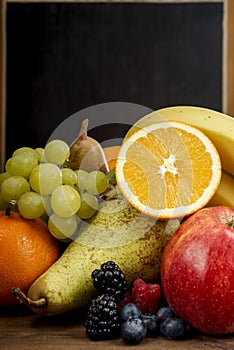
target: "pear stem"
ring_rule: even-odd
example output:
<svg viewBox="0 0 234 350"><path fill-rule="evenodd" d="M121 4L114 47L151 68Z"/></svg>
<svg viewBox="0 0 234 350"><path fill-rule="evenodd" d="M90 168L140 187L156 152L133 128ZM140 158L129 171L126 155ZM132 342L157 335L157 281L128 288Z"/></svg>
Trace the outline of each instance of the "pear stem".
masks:
<svg viewBox="0 0 234 350"><path fill-rule="evenodd" d="M39 299L35 300L33 300L26 296L20 289L20 288L15 287L13 288L12 289L12 293L16 298L21 305L22 303L29 307L39 308L44 307L47 305L47 300L43 297Z"/></svg>
<svg viewBox="0 0 234 350"><path fill-rule="evenodd" d="M89 121L88 119L84 119L82 122L80 130L78 137L79 142L81 140L86 140L87 138L87 134Z"/></svg>

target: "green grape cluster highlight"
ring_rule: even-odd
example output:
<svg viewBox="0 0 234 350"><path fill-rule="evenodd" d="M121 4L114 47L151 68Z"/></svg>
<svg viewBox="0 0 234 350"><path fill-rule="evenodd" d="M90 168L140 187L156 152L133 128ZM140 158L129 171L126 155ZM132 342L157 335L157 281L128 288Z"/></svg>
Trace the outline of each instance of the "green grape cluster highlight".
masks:
<svg viewBox="0 0 234 350"><path fill-rule="evenodd" d="M5 172L0 174L0 210L6 210L10 203L12 205L11 210L17 210L25 218L31 220L38 218L45 220L52 235L63 242L69 241L77 232L81 221L91 218L97 211L102 194L106 192L110 185L108 174L98 170L89 173L83 170L72 170L66 166L70 153L70 149L66 142L59 140L52 140L43 148L39 147L34 149L29 147L22 147L14 151L12 155L7 161L5 165Z"/></svg>

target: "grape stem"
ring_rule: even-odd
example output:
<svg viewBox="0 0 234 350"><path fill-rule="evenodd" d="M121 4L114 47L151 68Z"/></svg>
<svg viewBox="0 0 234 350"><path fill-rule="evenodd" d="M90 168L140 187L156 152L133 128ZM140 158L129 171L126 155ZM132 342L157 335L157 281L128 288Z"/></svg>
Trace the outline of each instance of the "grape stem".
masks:
<svg viewBox="0 0 234 350"><path fill-rule="evenodd" d="M24 304L29 307L40 308L44 307L47 305L47 301L46 298L43 297L39 299L35 300L33 300L26 296L20 289L20 288L15 287L13 288L12 289L12 293L16 298L20 304Z"/></svg>

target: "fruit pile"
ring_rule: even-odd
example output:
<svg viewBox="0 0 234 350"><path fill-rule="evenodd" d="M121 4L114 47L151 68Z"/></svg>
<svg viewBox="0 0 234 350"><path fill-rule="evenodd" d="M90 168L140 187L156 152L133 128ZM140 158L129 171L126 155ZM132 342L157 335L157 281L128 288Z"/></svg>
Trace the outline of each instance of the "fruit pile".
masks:
<svg viewBox="0 0 234 350"><path fill-rule="evenodd" d="M85 322L86 334L92 339L108 339L121 336L127 344L137 344L146 337L164 336L169 339L179 339L187 337L191 328L210 334L225 334L234 332L234 269L234 203L233 199L234 175L233 162L227 160L233 158L233 119L213 111L196 108L179 107L166 109L143 117L130 129L118 151L118 157L109 164L99 143L87 135L88 120L83 121L79 136L70 147L63 140L52 140L43 149L24 147L17 149L7 161L4 173L0 174L0 249L8 250L3 243L2 217L8 216L8 227L15 213L24 223L44 222L57 250L59 241L68 243L60 256L51 262L46 270L34 278L30 285L22 287L13 273L9 285L5 266L0 264L0 282L18 301L27 305L38 314L53 315L89 306ZM225 125L225 134L217 128L216 118ZM24 252L16 263L19 277ZM16 227L10 232L15 238Z"/></svg>

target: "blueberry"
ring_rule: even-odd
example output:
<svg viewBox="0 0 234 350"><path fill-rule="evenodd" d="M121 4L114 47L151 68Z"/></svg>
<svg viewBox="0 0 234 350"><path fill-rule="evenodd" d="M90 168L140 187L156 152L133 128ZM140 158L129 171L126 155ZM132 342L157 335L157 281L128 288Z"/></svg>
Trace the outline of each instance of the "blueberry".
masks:
<svg viewBox="0 0 234 350"><path fill-rule="evenodd" d="M145 325L146 325L147 331L146 336L149 337L155 337L159 335L159 326L158 324L156 315L142 315L142 319Z"/></svg>
<svg viewBox="0 0 234 350"><path fill-rule="evenodd" d="M121 328L121 335L126 344L132 345L136 345L138 344L145 338L147 330L146 326L142 319L141 319L137 317L130 317L127 321L123 322Z"/></svg>
<svg viewBox="0 0 234 350"><path fill-rule="evenodd" d="M186 324L184 320L178 317L169 317L164 319L163 319L160 324L160 333L164 336L169 339L183 339L186 333Z"/></svg>
<svg viewBox="0 0 234 350"><path fill-rule="evenodd" d="M126 321L130 318L133 317L140 318L142 313L141 312L140 308L135 304L133 303L128 303L121 309L120 316L122 320L122 321Z"/></svg>
<svg viewBox="0 0 234 350"><path fill-rule="evenodd" d="M173 311L172 310L169 306L165 306L160 308L159 308L156 314L158 320L160 321L166 318L173 317L174 315Z"/></svg>

